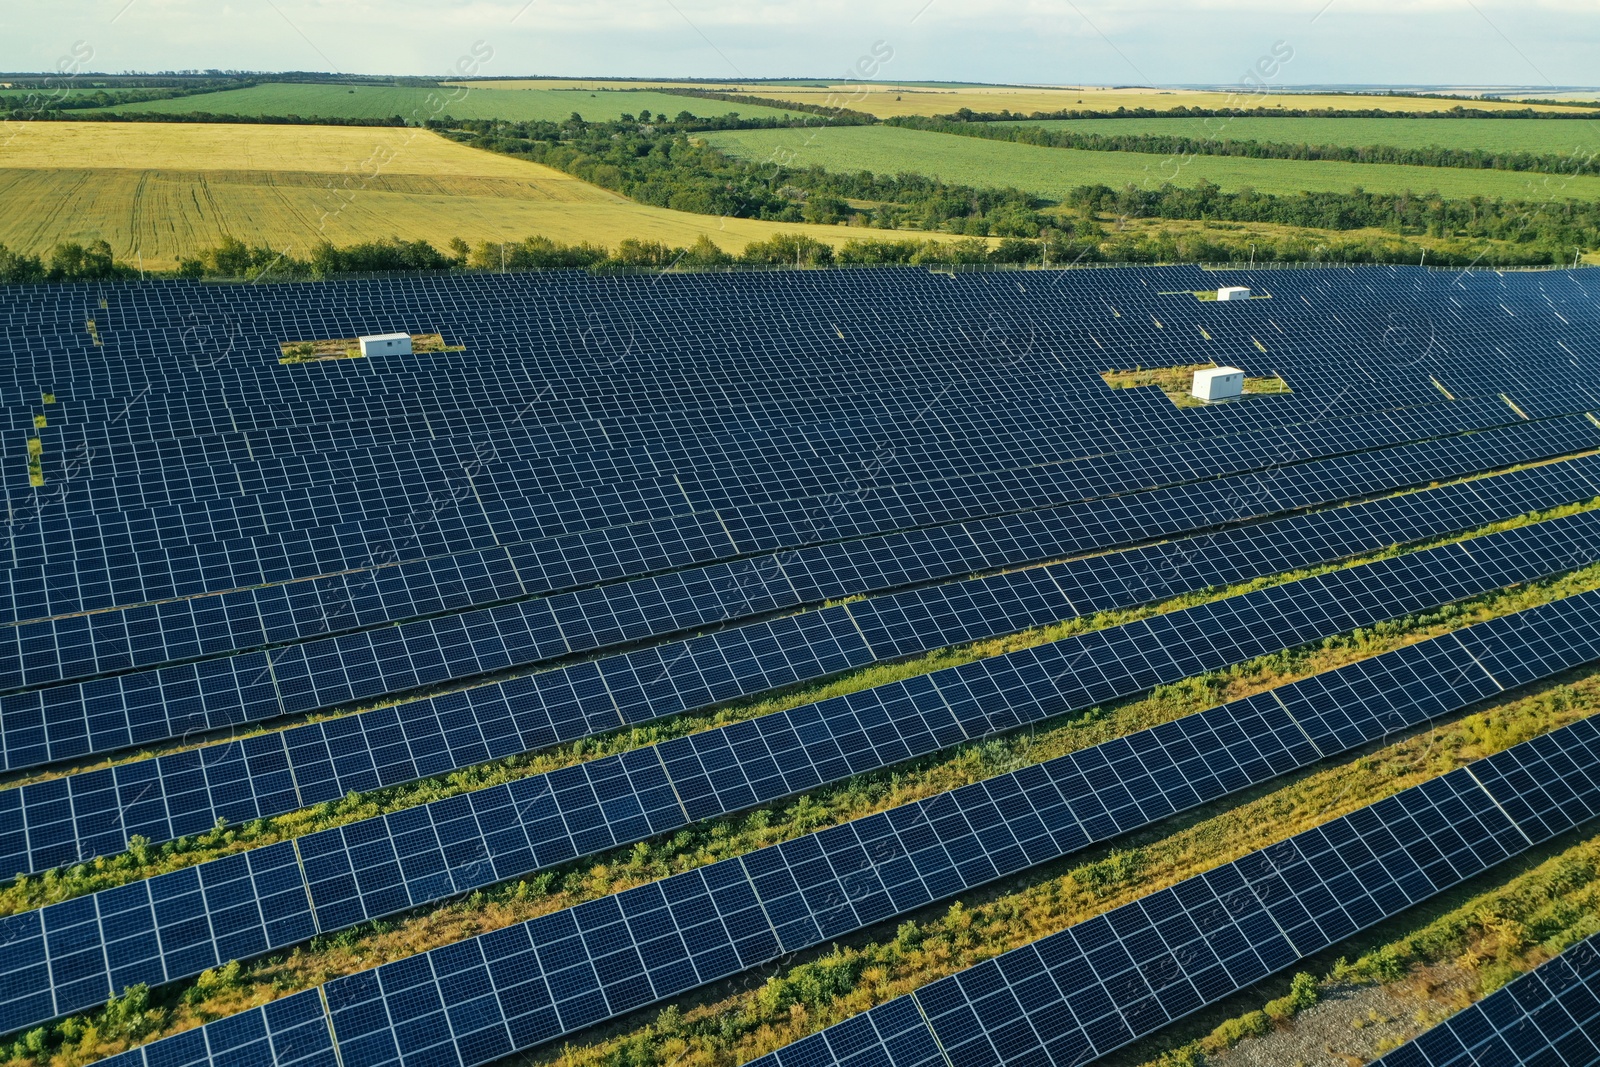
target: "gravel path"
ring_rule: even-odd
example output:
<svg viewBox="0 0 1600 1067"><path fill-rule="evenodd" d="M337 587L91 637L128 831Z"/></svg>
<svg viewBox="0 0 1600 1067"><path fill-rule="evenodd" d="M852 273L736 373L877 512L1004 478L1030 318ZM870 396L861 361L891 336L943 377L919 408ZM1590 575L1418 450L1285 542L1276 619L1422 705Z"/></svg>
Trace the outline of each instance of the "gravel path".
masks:
<svg viewBox="0 0 1600 1067"><path fill-rule="evenodd" d="M1359 1067L1403 1041L1410 1039L1447 1013L1446 1004L1465 1004L1467 976L1435 967L1429 975L1428 994L1420 982L1388 986L1343 986L1323 989L1320 1003L1296 1016L1291 1024L1259 1037L1248 1038L1227 1052L1207 1057L1209 1067Z"/></svg>

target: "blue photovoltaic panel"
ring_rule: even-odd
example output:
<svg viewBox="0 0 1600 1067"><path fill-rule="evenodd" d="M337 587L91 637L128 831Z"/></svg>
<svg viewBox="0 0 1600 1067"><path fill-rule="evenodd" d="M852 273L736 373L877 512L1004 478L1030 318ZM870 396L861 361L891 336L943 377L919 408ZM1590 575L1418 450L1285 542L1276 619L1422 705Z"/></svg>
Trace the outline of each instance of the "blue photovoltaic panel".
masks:
<svg viewBox="0 0 1600 1067"><path fill-rule="evenodd" d="M1600 782L1590 770L1600 756L1600 730L1586 719L1542 738L1540 772L1519 791L1508 779L1490 787L1460 769L915 991L762 1059L771 1066L926 1062L929 1046L943 1050L952 1064L1081 1063L1118 1048L1548 839L1508 819L1504 805L1520 798L1547 812L1549 789L1559 787L1581 797L1589 818L1600 813ZM1064 800L1071 788L1040 767L1011 794L1002 788L962 803L937 797L336 980L322 988L344 1067L446 1063L474 1067L808 945L814 945L1057 853L1063 834L1079 848L1088 838ZM1473 766L1529 764L1526 744ZM149 1066L163 1046L158 1042L144 1052Z"/></svg>
<svg viewBox="0 0 1600 1067"><path fill-rule="evenodd" d="M35 783L0 794L14 814L0 832L0 868L33 871L122 850L134 833L156 842L209 829L220 818L237 823L519 752L565 737L581 736L715 701L718 677L702 669L675 675L662 649L647 649L567 675L536 676L434 700ZM856 721L839 740L838 768L858 773L970 738L1077 709L1361 626L1592 562L1600 546L1600 513L1587 512L1471 540L1344 569L961 666L783 714L781 722L835 708ZM758 647L728 643L738 630L698 639L723 655L722 683L737 688L741 673L767 678L789 667L791 653L780 643L767 670ZM862 639L856 624L840 618L831 623L843 641ZM816 655L818 637L809 635L796 649ZM851 665L842 648L833 669ZM392 761L383 771L374 756Z"/></svg>
<svg viewBox="0 0 1600 1067"><path fill-rule="evenodd" d="M714 865L749 878L783 951L793 951L876 920L886 900L898 912L1130 831L1174 813L1459 709L1502 691L1476 658L1487 653L1512 662L1537 656L1548 632L1568 631L1573 649L1562 661L1539 663L1546 675L1600 657L1600 593L1590 593L1472 627L1019 771L817 835L817 846L791 843ZM258 897L251 901L244 857L235 857L43 909L40 919L9 920L15 981L47 967L56 996L53 1007L31 995L4 1005L0 1029L16 1028L97 1003L128 983L173 981L247 953L286 947L316 932L330 931L525 874L600 848L675 829L688 820L675 795L687 792L673 765L645 750L578 768L309 835L291 844L303 878L292 878L289 842L252 853ZM119 958L123 970L94 973L61 953L64 938L82 958ZM69 998L60 991L64 965L80 983ZM737 751L747 776L760 761L745 747ZM101 944L92 937L97 920L116 942ZM273 896L262 893L263 874L272 881Z"/></svg>
<svg viewBox="0 0 1600 1067"><path fill-rule="evenodd" d="M951 583L948 579L1202 530L1595 447L1594 304L1581 272L1444 276L1393 268L1231 274L1266 298L1226 307L1187 295L1224 278L1191 267L942 277L915 270L601 278L576 273L241 287L178 284L9 287L0 292L0 382L7 390L0 484L11 520L0 543L0 621L0 715L6 768L19 769L297 713L399 698L572 656L602 658L455 694L0 792L0 848L27 867L122 848L134 826L159 839L331 799L889 658L1369 549L1385 531L1420 539L1542 505L1556 488L1533 471L1431 495L1435 513L1403 498L1360 514L1309 516L1126 554ZM1299 641L1583 564L1593 537L1582 517L1449 552L1422 553L1341 578L1084 636L1070 665L1037 651L646 750L376 820L74 901L15 920L53 986L49 1011L136 976L158 979L587 852ZM520 1014L460 998L485 966L494 984L517 978L517 945L497 942L502 957L429 956L429 975L395 970L316 1005L347 1019L348 1056L478 1062L500 1049L707 976L759 952L766 936L721 866L618 906L634 947L618 949L605 905L582 913L584 957L541 1009L524 981ZM1159 737L1082 774L1120 784L1073 824L1105 833L1371 736L1370 712L1411 721L1590 657L1584 627L1567 623L1509 643L1485 628L1389 661L1387 704L1366 674L1330 675L1281 692L1213 738ZM846 844L836 856L739 859L775 946L817 943L911 897L866 886ZM335 1061L326 1014L273 1007L163 1043L165 1062ZM1588 817L1580 761L1551 739L1479 769L1508 818L1538 838ZM941 823L946 861L914 876L964 885L1040 854L1020 821L1038 817L984 785L958 813L977 844ZM1206 362L1284 376L1294 394L1178 410L1155 389L1108 390L1101 370ZM388 330L438 331L458 350L281 366L279 342ZM1311 937L1262 883L1251 890L1295 946ZM395 995L417 1009L386 1036L364 1022ZM47 1010L26 975L8 984L21 1016ZM784 620L767 616L824 600L896 590ZM41 445L45 487L30 485L27 441ZM1593 494L1576 464L1560 502ZM901 829L856 846L911 848ZM1000 1022L963 1047L997 1051ZM1188 552L1228 554L1222 566L1192 563ZM1472 684L1430 684L1448 666ZM1118 1008L1134 1031L1146 1008ZM1338 924L1307 904L1319 932Z"/></svg>
<svg viewBox="0 0 1600 1067"><path fill-rule="evenodd" d="M1600 1062L1600 935L1580 942L1411 1041L1373 1061L1377 1067L1531 1067L1593 1067Z"/></svg>
<svg viewBox="0 0 1600 1067"><path fill-rule="evenodd" d="M1532 741L1436 779L927 986L755 1061L765 1067L825 1067L871 1061L896 1066L926 1063L927 1047L935 1043L953 1065L1044 1063L1085 1064L1162 1027L1551 838L1537 825L1513 822L1504 812L1510 802L1527 802L1527 811L1547 820L1557 808L1549 792L1565 792L1585 820L1600 812L1600 730L1586 719L1538 739L1540 776L1516 785L1504 777L1492 785L1480 784L1481 772L1533 761Z"/></svg>
<svg viewBox="0 0 1600 1067"><path fill-rule="evenodd" d="M641 589L593 590L366 631L234 658L218 659L0 697L0 722L8 766L20 767L174 737L195 729L216 729L481 675L654 635L865 591L885 583L860 574L862 545L841 545L782 557L771 578L751 563L720 568L705 578L714 593L708 603L669 609L663 602L675 594L672 576L662 576ZM371 599L363 579L343 576L329 601L312 596L317 586L304 583L230 594L231 605L184 599L138 610L142 618L115 613L77 615L0 631L16 643L17 683L48 683L71 675L122 671L148 661L190 658L244 644L279 643L296 635L279 631L297 616L316 632L344 630L356 598ZM1082 522L1067 526L1060 515L1050 544L1036 529L1051 516L1026 516L1035 530L997 528L954 531L965 550L943 547L941 572L918 577L949 576L1102 546L1107 538L1085 539ZM1507 441L1516 450L1497 462L1537 457L1594 443L1596 429L1580 418L1552 437L1553 427L1532 428ZM531 570L514 550L500 562L501 583L484 578L494 597L518 594L504 583ZM1220 484L1185 488L1191 506L1209 493L1238 511L1242 489ZM1124 532L1122 540L1193 528L1193 516ZM1470 452L1491 446L1492 434L1433 443ZM1355 487L1319 485L1307 502L1337 499ZM1275 487L1268 511L1296 504ZM985 549L993 543L1030 546L1030 552ZM1377 481L1379 487L1417 480L1414 466L1397 481ZM888 545L891 558L904 560L908 545ZM1446 468L1428 466L1426 478L1438 478ZM1483 462L1460 464L1462 470L1479 469ZM1102 528L1107 516L1099 514L1092 529ZM1149 500L1132 509L1143 516Z"/></svg>

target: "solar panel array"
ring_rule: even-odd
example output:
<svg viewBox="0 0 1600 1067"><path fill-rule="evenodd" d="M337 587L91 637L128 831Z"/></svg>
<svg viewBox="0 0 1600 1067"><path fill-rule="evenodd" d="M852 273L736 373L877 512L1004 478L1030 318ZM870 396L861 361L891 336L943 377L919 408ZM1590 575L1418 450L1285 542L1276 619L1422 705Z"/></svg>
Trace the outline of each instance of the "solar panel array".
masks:
<svg viewBox="0 0 1600 1067"><path fill-rule="evenodd" d="M890 1001L757 1061L763 1067L864 1063L949 1065L1036 1063L1071 1064L1102 1056L1286 967L1600 814L1600 727L1585 719L1313 829Z"/></svg>
<svg viewBox="0 0 1600 1067"><path fill-rule="evenodd" d="M1321 757L1306 737L1345 730L1352 745L1499 691L1455 636L1418 653L1408 649L1340 673L1338 688L1365 696L1371 719L1314 717L1319 686L1241 701L1170 725L334 981L324 987L325 1014L346 1065L440 1062L474 1065L814 945L1064 854ZM965 1064L1028 1062L1074 1063L1107 1052L1600 813L1600 779L1592 777L1600 730L1587 720L1413 789L868 1012L769 1057L770 1064L940 1063ZM1583 651L1563 658L1566 665L1600 657L1595 594L1468 630L1473 648L1536 677L1541 640L1574 619L1586 622ZM222 1063L240 1051L209 1027L157 1043L139 1063ZM258 1011L248 1027L257 1044L275 1043L279 1025ZM296 1015L294 1029L329 1040Z"/></svg>
<svg viewBox="0 0 1600 1067"><path fill-rule="evenodd" d="M1451 535L1600 496L1600 378L1581 358L1600 336L1584 272L1460 277L1409 270L1271 272L1238 307L1193 300L1219 276L1191 268L944 277L908 270L611 278L558 274L240 287L166 283L0 290L1 485L9 512L0 551L0 768L22 779L0 788L0 869L29 872L260 819L933 651ZM155 985L975 740L1322 638L1600 562L1600 513L1582 512L1377 559L754 718L228 856L1 919L0 1033L88 1008L135 981ZM1597 658L1592 593L1437 638L1094 748L352 976L128 1055L147 1066L187 1063L482 1063L836 937ZM1108 389L1101 371L1213 362L1285 378L1293 393L1183 409L1152 388ZM1516 798L1569 772L1556 764L1467 788L1448 775L1427 798L1474 812L1480 867L1516 850L1481 798L1491 793L1528 841L1554 824ZM279 343L393 330L442 334L448 352L284 365ZM953 999L923 1029L989 1063L1005 1021L958 1033ZM1308 921L1249 949L1263 966L1338 925L1307 903ZM1129 1034L1179 1010L1111 1000ZM1289 915L1253 868L1258 914ZM1424 890L1416 878L1375 905L1387 915ZM1227 983L1213 975L1188 987L1204 999ZM1078 1035L1099 1051L1112 1022Z"/></svg>
<svg viewBox="0 0 1600 1067"><path fill-rule="evenodd" d="M1528 974L1518 978L1409 1043L1383 1055L1374 1063L1383 1067L1486 1067L1491 1064L1509 1066L1542 1064L1551 1067L1592 1067L1600 1062L1600 934L1575 944Z"/></svg>
<svg viewBox="0 0 1600 1067"><path fill-rule="evenodd" d="M0 696L6 766L15 769L301 712L515 667L528 667L696 626L717 625L842 597L1030 562L1193 529L1199 521L1345 499L1352 495L1600 446L1600 429L1577 417L1527 428L1515 427L1320 464L1294 472L1299 492L1219 480L1185 488L1168 499L1118 498L1092 514L1077 508L753 559L728 566L542 599L247 653ZM847 610L826 610L790 620L781 618L722 634L700 643L741 670L697 673L707 683L666 711L625 683L609 688L619 722L636 721L803 680L878 658L870 634L854 635ZM642 650L619 662L618 672L661 677L680 657ZM314 602L301 613L326 628L331 604ZM1152 506L1176 512L1152 522L1146 516ZM49 669L49 653L42 650L26 658ZM824 626L842 644L828 648L821 639ZM81 629L97 616L73 616L69 624ZM225 627L215 626L219 640L231 640Z"/></svg>
<svg viewBox="0 0 1600 1067"><path fill-rule="evenodd" d="M1056 692L1042 700L1038 684L986 688L972 668L954 668L924 676L915 686L870 689L870 701L846 697L410 808L0 920L0 936L13 950L0 982L23 992L0 1004L0 1029L11 1029L97 1004L129 984L159 984L357 924L794 794L1053 714L1087 708L1103 698L1077 690L1085 672L1072 668L1085 652L1068 638L1051 665L1016 653L980 666L1013 662L1002 676L1053 680ZM1579 635L1556 661L1563 669L1591 658L1585 615L1600 599L1590 597L1432 642L1219 710L1221 723L1201 719L1187 745L1233 764L1225 774L1210 765L1208 785L1183 804L1168 798L1163 813L1214 797L1216 784L1260 781L1550 672L1542 662L1531 677L1516 666L1485 673L1502 658L1497 634L1545 633L1557 617ZM1404 678L1417 674L1406 704L1364 717L1353 708L1334 709L1354 692L1371 704L1374 680ZM1083 844L1129 830L1124 820L1076 812L1078 825L1099 828ZM1098 758L1079 756L1062 763L1074 774L1107 790ZM1173 629L1208 629L1202 608L1177 617ZM1559 519L1543 534L1563 545L1572 534ZM1161 772L1153 768L1140 786L1147 806ZM1305 589L1276 589L1289 604L1305 604ZM1136 635L1108 641L1113 648L1147 644ZM748 858L728 864L756 883ZM1480 537L1470 550L1481 559L1490 553ZM973 794L996 804L993 784ZM1458 548L1431 549L1451 564ZM1383 585L1357 570L1357 584ZM779 905L761 901L769 919Z"/></svg>
<svg viewBox="0 0 1600 1067"><path fill-rule="evenodd" d="M767 717L770 733L751 723L733 737L770 753L765 785L739 760L729 760L730 741L721 732L663 747L661 759L678 805L693 820L730 804L756 803L847 774L871 770L956 743L1138 692L1251 658L1600 560L1600 511L1583 513L1276 586L961 666ZM369 746L340 745L364 724L357 717L254 737L222 749L200 749L24 785L0 796L0 868L30 872L124 850L134 835L156 842L204 831L221 819L237 824L420 776L399 724L422 718L424 734L445 740L445 754L459 765L527 749L558 726L551 707L581 709L583 691L564 676L543 684L537 677L497 687L481 703L464 693L382 716ZM638 672L624 677L642 702L663 689L662 681ZM392 753L387 768L368 761L367 749ZM594 672L612 695L619 690L613 676ZM720 771L725 798L702 767ZM498 750L485 742L494 733L504 739Z"/></svg>

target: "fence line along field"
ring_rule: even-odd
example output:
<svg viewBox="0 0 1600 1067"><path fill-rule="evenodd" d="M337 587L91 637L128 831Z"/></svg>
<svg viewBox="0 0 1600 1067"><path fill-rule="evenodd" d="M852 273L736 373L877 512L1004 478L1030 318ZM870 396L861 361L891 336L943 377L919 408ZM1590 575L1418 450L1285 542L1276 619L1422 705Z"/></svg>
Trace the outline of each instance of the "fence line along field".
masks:
<svg viewBox="0 0 1600 1067"><path fill-rule="evenodd" d="M1377 145L1415 148L1427 146L1501 153L1523 152L1553 155L1585 155L1600 149L1600 111L1594 119L1556 120L1414 118L1310 118L1240 117L1126 118L1000 121L992 125L1070 131L1075 133L1110 136L1173 136L1208 140L1360 147Z"/></svg>
<svg viewBox="0 0 1600 1067"><path fill-rule="evenodd" d="M719 131L703 135L710 144L746 159L767 160L780 150L794 167L819 166L838 171L867 171L890 175L913 172L978 187L1012 187L1058 199L1085 184L1155 188L1166 182L1191 186L1204 179L1228 191L1249 187L1264 193L1347 192L1356 187L1381 193L1437 192L1447 197L1485 196L1519 200L1590 199L1600 196L1600 178L1452 168L1214 156L1177 157L1135 152L1099 152L1045 147L883 126L795 129Z"/></svg>
<svg viewBox="0 0 1600 1067"><path fill-rule="evenodd" d="M534 88L492 92L478 90L478 84L436 88L369 85L294 83L269 83L251 87L95 109L114 113L207 114L250 116L296 115L310 118L383 119L399 116L413 123L447 115L457 119L564 120L576 111L589 121L605 121L645 111L675 115L686 109L703 118L728 114L781 116L784 112L748 103L684 97L656 92Z"/></svg>
<svg viewBox="0 0 1600 1067"><path fill-rule="evenodd" d="M731 252L780 232L804 232L837 246L861 231L700 215L643 205L548 167L458 145L428 131L395 128L201 124L23 123L0 161L0 242L15 251L42 253L61 241L106 239L118 257L158 270L230 237L303 255L320 239L343 245L392 235L442 244L457 235L469 242L519 240L536 233L564 241L612 245L629 237L687 247L703 234Z"/></svg>

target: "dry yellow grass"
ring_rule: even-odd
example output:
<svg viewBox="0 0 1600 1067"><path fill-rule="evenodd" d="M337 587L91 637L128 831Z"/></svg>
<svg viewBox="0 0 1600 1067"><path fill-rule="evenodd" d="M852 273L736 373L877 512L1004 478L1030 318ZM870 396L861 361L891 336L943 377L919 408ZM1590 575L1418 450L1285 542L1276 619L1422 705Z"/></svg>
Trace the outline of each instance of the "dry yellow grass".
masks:
<svg viewBox="0 0 1600 1067"><path fill-rule="evenodd" d="M0 242L15 250L39 253L64 240L106 239L119 257L152 269L166 268L227 236L303 255L319 240L347 244L391 235L441 244L458 235L469 242L513 240L536 233L567 242L614 243L629 236L686 247L704 234L731 252L779 232L804 232L835 245L862 234L860 230L710 217L642 205L544 166L470 148L423 130L391 128L149 123L22 123L0 158Z"/></svg>
<svg viewBox="0 0 1600 1067"><path fill-rule="evenodd" d="M1213 91L1092 88L1036 88L990 87L974 88L894 87L840 84L824 88L760 87L746 91L763 98L850 108L885 118L893 116L949 114L963 107L978 111L1051 112L1064 109L1113 110L1119 107L1168 110L1181 106L1209 108L1256 107L1357 109L1378 108L1395 111L1435 111L1455 106L1452 101L1428 98L1279 93L1258 97L1243 91L1237 95ZM1462 101L1462 106L1493 110L1518 109L1529 105L1497 101ZM1554 106L1540 110L1585 111L1589 109Z"/></svg>
<svg viewBox="0 0 1600 1067"><path fill-rule="evenodd" d="M297 126L161 123L35 122L10 124L2 135L8 139L0 159L0 169L67 169L285 171L361 176L370 174L528 178L528 163L471 149L424 130L383 127ZM562 173L538 168L541 178L576 184L576 180Z"/></svg>

